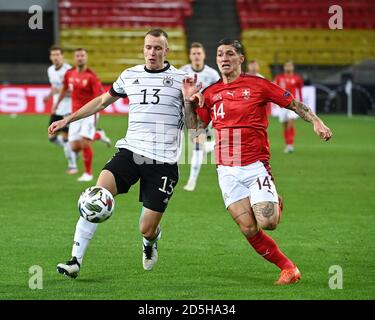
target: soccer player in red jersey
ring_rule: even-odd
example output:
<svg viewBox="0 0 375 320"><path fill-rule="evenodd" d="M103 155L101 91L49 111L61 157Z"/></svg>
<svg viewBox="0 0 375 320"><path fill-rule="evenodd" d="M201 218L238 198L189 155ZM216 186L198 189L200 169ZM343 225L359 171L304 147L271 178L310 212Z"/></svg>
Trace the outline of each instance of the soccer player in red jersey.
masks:
<svg viewBox="0 0 375 320"><path fill-rule="evenodd" d="M298 75L294 73L294 64L291 60L284 62L284 73L276 76L274 80L275 83L292 94L297 101L303 102L302 95L303 79ZM295 127L295 121L298 117L296 113L284 108L280 108L279 119L283 126L283 132L284 136L285 146L284 153L290 153L294 151Z"/></svg>
<svg viewBox="0 0 375 320"><path fill-rule="evenodd" d="M290 93L277 85L261 77L241 74L241 65L244 60L241 44L236 40L223 39L219 43L217 49L217 64L222 76L222 80L210 86L203 91L203 96L199 93L193 95L189 100L185 100L185 109L188 128L202 129L212 120L216 136L216 142L215 149L219 184L226 207L251 246L265 259L274 264L282 270L276 284L282 285L296 282L300 279L301 274L296 265L287 257L283 254L273 239L261 230L274 230L280 221L282 206L281 199L278 195L268 163L270 159L270 150L267 132L268 120L266 112L267 103L272 102L295 112L304 120L311 123L316 134L325 140L329 140L332 135L331 130L304 104L294 99ZM194 109L193 101L198 98L200 106Z"/></svg>
<svg viewBox="0 0 375 320"><path fill-rule="evenodd" d="M82 48L77 48L74 54L75 66L66 72L64 78L64 86L54 109L56 109L68 90L71 92L72 102L72 111L75 112L90 101L103 93L103 88L95 73L91 69L87 67L88 58L87 51ZM97 116L93 115L89 117L75 122L70 125L68 138L74 152L79 153L82 149L84 166L85 170L82 176L78 178L78 181L91 181L93 178L92 170L93 154L92 142L95 140L101 140L107 144L110 144L109 138L107 138L103 130L99 131L96 130L96 124Z"/></svg>

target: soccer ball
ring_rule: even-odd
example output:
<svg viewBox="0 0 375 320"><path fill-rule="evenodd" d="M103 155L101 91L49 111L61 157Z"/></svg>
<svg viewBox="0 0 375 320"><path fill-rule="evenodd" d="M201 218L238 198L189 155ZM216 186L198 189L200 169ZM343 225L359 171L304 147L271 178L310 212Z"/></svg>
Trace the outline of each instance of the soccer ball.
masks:
<svg viewBox="0 0 375 320"><path fill-rule="evenodd" d="M105 221L110 218L113 212L115 203L112 194L106 189L102 187L97 186L93 186L86 189L80 196L78 203L78 208L81 216L88 221L94 223L100 223Z"/></svg>

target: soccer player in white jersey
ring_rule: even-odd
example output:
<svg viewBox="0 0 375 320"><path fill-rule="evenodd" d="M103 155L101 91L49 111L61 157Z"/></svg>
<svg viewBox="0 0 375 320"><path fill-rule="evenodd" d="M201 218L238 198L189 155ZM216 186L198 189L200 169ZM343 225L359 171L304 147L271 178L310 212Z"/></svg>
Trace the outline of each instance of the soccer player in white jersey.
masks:
<svg viewBox="0 0 375 320"><path fill-rule="evenodd" d="M184 190L189 191L194 191L205 154L213 151L215 142L211 123L207 128L205 133L193 138L193 142L194 146L192 152L190 171L188 182L184 187ZM202 90L221 79L219 73L214 69L205 64L205 51L202 44L198 42L191 43L189 59L190 57L191 64L184 65L181 69L182 70L189 74L196 74L199 82L203 85ZM206 139L210 139L210 141L206 141Z"/></svg>
<svg viewBox="0 0 375 320"><path fill-rule="evenodd" d="M55 106L62 88L65 74L71 67L70 65L64 62L63 49L57 45L52 45L49 50L52 65L47 70L49 81L51 85L50 93L43 99L46 104L53 97L53 106ZM76 154L72 149L68 140L68 127L64 127L60 131L53 134L48 134L49 141L63 148L65 156L68 161L68 165L67 174L76 174L78 171L76 161ZM61 102L57 108L53 108L52 111L49 124L51 124L55 121L61 120L72 112L72 105L71 98L68 94Z"/></svg>
<svg viewBox="0 0 375 320"><path fill-rule="evenodd" d="M186 86L185 73L170 65L165 59L168 52L168 36L162 29L152 29L146 35L144 41L144 52L145 64L129 68L122 72L109 91L87 103L70 116L52 124L49 128L49 132L53 133L70 123L91 115L98 112L122 97L129 97L129 126L125 137L117 141L116 146L118 151L102 170L96 184L108 190L115 196L122 193L127 193L131 186L140 180L140 201L143 205L140 223L140 231L143 237L143 268L150 271L158 259L157 243L161 235L160 223L179 177L177 163L180 151L181 134L184 122L183 99L188 100L192 96L200 91L202 85L197 85L196 78ZM80 217L76 226L72 251L72 259L66 263L60 263L57 267L58 272L74 278L78 275L86 249L96 230L98 225L90 222Z"/></svg>

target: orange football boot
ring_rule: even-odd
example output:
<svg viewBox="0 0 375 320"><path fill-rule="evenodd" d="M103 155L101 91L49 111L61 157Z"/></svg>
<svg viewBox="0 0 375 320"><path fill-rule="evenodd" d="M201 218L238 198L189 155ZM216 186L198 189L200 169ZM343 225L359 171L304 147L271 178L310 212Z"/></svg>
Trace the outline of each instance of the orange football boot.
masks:
<svg viewBox="0 0 375 320"><path fill-rule="evenodd" d="M279 279L274 283L277 285L286 285L298 282L300 280L301 276L301 274L296 265L295 267L291 268L285 269L281 271Z"/></svg>

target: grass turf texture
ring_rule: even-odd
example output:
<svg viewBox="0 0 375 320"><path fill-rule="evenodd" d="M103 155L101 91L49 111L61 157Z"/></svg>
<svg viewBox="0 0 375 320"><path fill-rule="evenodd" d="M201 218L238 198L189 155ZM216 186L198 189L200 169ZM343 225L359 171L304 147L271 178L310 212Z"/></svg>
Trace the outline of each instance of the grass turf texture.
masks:
<svg viewBox="0 0 375 320"><path fill-rule="evenodd" d="M78 183L75 178L64 173L66 165L62 150L49 143L46 136L48 116L19 116L13 119L4 114L0 118L1 137L0 150L1 181L0 185L1 251L0 299L375 299L375 222L374 218L375 210L375 118L361 117L327 116L323 118L334 131L334 139L328 143L321 142L313 132L311 126L301 120L297 121L296 153L284 155L280 123L271 118L269 130L272 157L271 164L278 191L284 198L284 211L282 223L277 230L269 233L289 257L296 262L302 273L302 281L293 286L277 287L273 285L280 271L256 254L241 234L225 209L221 198L214 165L203 165L196 192L190 193L182 190L189 171L189 165L180 165L180 181L162 221L163 236L159 244L159 262L152 272L144 272L141 262L141 238L137 228L141 207L138 201L138 184L128 194L116 197L116 209L112 218L100 226L86 254L80 276L74 281L55 273L56 264L69 259L75 226L78 217L77 200L83 190L94 183ZM127 117L102 116L99 123L113 140L124 135ZM115 151L96 141L95 146L94 171L96 176ZM331 290L328 285L331 265L340 265L343 270L343 290ZM43 290L29 289L29 268L34 265L43 267Z"/></svg>

